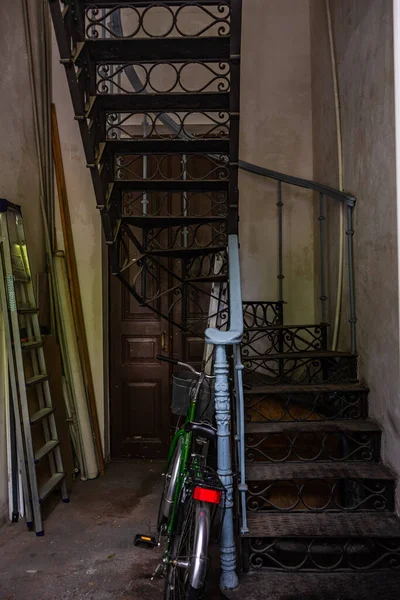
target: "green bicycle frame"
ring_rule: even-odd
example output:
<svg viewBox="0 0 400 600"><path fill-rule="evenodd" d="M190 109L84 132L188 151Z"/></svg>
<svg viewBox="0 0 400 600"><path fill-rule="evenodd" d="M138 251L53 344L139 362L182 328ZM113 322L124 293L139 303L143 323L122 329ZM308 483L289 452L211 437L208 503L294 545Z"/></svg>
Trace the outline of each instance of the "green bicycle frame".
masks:
<svg viewBox="0 0 400 600"><path fill-rule="evenodd" d="M185 428L187 424L195 419L196 406L199 393L204 377L200 376L198 381L194 387L188 411L183 426L175 433L170 447L167 464L169 466L179 439L182 438L182 444L180 458L179 470L177 484L174 493L174 498L171 515L168 525L167 532L167 539L164 554L169 557L169 546L172 533L174 529L178 504L187 475L187 467L190 455L192 442L192 432L187 432Z"/></svg>

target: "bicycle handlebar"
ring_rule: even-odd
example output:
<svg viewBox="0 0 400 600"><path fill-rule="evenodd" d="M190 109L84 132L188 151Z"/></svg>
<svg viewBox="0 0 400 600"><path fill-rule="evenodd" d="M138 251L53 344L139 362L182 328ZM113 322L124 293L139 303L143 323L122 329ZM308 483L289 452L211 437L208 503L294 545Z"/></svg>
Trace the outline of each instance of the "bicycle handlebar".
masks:
<svg viewBox="0 0 400 600"><path fill-rule="evenodd" d="M198 375L202 374L201 373L195 370L192 366L188 364L172 358L166 357L162 355L157 355L156 358L157 360L181 366L186 368L193 372L194 374ZM249 390L252 386L249 384L243 383L243 388ZM205 375L206 379L215 379L215 376Z"/></svg>

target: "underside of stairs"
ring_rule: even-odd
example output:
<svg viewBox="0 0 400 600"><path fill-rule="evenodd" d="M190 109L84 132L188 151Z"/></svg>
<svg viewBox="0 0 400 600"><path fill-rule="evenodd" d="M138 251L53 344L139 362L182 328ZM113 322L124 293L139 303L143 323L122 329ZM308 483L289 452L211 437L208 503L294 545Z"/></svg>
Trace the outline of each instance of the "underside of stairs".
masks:
<svg viewBox="0 0 400 600"><path fill-rule="evenodd" d="M364 598L397 598L400 581L400 520L394 513L395 477L381 461L381 430L368 416L368 388L357 380L357 355L327 351L327 325L287 326L283 324L283 306L272 303L257 302L244 304L246 329L242 344L242 358L245 380L252 388L245 389L247 514L248 531L241 532L241 565L243 572L239 589L224 594L229 598L243 597L276 600L323 598L354 600Z"/></svg>

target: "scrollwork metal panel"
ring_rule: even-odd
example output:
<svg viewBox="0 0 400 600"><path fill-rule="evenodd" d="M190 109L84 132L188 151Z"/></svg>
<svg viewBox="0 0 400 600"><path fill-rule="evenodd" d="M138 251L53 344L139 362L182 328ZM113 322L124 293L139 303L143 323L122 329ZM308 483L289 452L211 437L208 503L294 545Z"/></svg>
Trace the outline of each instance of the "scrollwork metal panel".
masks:
<svg viewBox="0 0 400 600"><path fill-rule="evenodd" d="M93 40L100 38L113 39L123 39L146 38L151 39L172 37L177 38L200 37L225 37L230 35L230 19L231 11L229 2L223 1L207 2L207 4L200 2L181 2L175 5L155 1L139 6L126 2L118 6L101 9L94 3L88 5L85 11L85 31L86 39ZM109 24L117 10L121 20L122 31L117 31Z"/></svg>
<svg viewBox="0 0 400 600"><path fill-rule="evenodd" d="M203 62L197 61L139 62L127 62L122 64L98 63L96 70L96 93L101 95L110 94L138 94L205 93L226 93L230 91L230 66L228 62L218 60ZM126 73L127 67L134 67L137 77L134 86Z"/></svg>
<svg viewBox="0 0 400 600"><path fill-rule="evenodd" d="M262 301L256 302L243 302L243 307L244 325L245 329L259 327L265 327L273 325L279 325L283 324L283 303L279 302L266 302Z"/></svg>
<svg viewBox="0 0 400 600"><path fill-rule="evenodd" d="M266 325L252 327L245 332L242 343L242 357L260 355L277 354L291 352L300 352L325 350L326 340L326 326L322 325L283 327L285 328L273 327Z"/></svg>
<svg viewBox="0 0 400 600"><path fill-rule="evenodd" d="M124 193L122 200L122 216L143 216L145 205L148 216L210 217L219 217L223 218L227 217L227 192L175 192L171 193L156 191L133 191Z"/></svg>
<svg viewBox="0 0 400 600"><path fill-rule="evenodd" d="M229 181L229 157L223 154L219 155L208 156L193 154L189 154L184 157L176 154L152 154L147 156L147 172L144 176L143 162L144 158L143 154L120 154L115 157L114 170L114 175L117 180L142 181L211 181ZM199 160L202 161L203 168L199 170Z"/></svg>
<svg viewBox="0 0 400 600"><path fill-rule="evenodd" d="M400 539L376 538L372 537L358 538L345 538L341 537L325 538L311 538L297 537L295 538L252 538L248 540L248 557L249 567L254 570L265 569L283 571L323 572L344 571L354 571L358 572L382 569L400 569Z"/></svg>
<svg viewBox="0 0 400 600"><path fill-rule="evenodd" d="M227 242L226 222L212 224L188 225L150 230L146 232L145 239L145 247L146 251L152 251L160 249L180 249L184 250L196 248L205 248L219 246L226 246Z"/></svg>
<svg viewBox="0 0 400 600"><path fill-rule="evenodd" d="M248 484L247 507L250 512L269 511L309 511L313 512L330 511L357 511L361 510L382 511L391 509L393 490L393 483L385 481L365 480L356 480L348 479L344 480L310 479L311 480L259 482L252 482Z"/></svg>
<svg viewBox="0 0 400 600"><path fill-rule="evenodd" d="M173 112L118 112L106 113L106 139L111 140L158 140L165 139L169 140L176 139L194 140L199 139L228 139L230 130L230 114L225 111L181 111Z"/></svg>
<svg viewBox="0 0 400 600"><path fill-rule="evenodd" d="M259 421L276 422L289 420L296 421L312 421L344 419L358 419L366 416L367 396L366 392L346 392L337 391L333 392L308 393L279 393L250 395L245 393L245 411L247 421Z"/></svg>
<svg viewBox="0 0 400 600"><path fill-rule="evenodd" d="M252 356L251 359L247 358L245 353L249 350L246 348L242 354L242 358L245 369L245 376L254 383L273 385L287 383L297 384L322 383L346 383L353 381L355 368L354 359L350 357L315 357L311 355L307 357L303 355L299 357L283 358L281 354L279 358L268 356L264 357L256 356Z"/></svg>
<svg viewBox="0 0 400 600"><path fill-rule="evenodd" d="M246 443L246 458L248 462L260 461L275 462L296 461L305 462L330 460L340 462L349 460L362 461L371 461L379 458L379 434L375 432L308 432L300 431L293 433L286 432L262 434L247 434L245 439Z"/></svg>

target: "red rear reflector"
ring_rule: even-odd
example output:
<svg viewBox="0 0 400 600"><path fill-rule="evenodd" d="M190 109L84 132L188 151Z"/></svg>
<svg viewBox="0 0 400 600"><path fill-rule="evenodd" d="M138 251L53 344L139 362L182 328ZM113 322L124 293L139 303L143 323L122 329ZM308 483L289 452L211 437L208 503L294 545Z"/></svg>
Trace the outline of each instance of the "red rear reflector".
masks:
<svg viewBox="0 0 400 600"><path fill-rule="evenodd" d="M193 499L202 501L210 503L220 504L222 495L222 491L218 490L203 488L199 487L195 487L193 494Z"/></svg>

